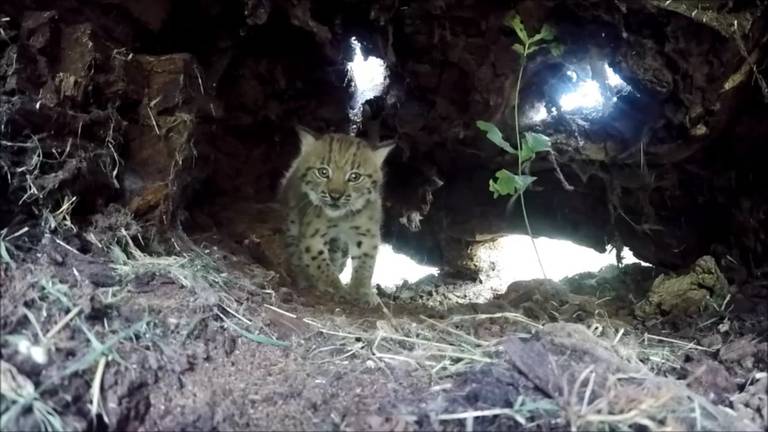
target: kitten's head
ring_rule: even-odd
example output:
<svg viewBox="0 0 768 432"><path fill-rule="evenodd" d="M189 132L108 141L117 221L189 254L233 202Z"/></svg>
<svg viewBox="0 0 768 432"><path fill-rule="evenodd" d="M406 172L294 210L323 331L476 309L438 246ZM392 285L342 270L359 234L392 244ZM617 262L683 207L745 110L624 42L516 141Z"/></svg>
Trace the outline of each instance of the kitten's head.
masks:
<svg viewBox="0 0 768 432"><path fill-rule="evenodd" d="M315 205L321 206L330 217L339 217L349 212L362 209L368 202L378 197L382 183L382 164L388 153L395 145L394 141L383 142L375 148L361 139L341 134L330 134L320 135L302 127L297 127L301 143L301 153L297 162L297 173L301 181L301 188Z"/></svg>

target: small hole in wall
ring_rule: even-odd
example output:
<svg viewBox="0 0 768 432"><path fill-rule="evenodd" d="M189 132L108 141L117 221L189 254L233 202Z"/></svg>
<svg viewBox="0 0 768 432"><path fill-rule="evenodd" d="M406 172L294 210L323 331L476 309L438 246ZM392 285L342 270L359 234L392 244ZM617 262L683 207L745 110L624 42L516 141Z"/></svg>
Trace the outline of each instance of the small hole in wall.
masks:
<svg viewBox="0 0 768 432"><path fill-rule="evenodd" d="M559 101L560 106L564 112L573 111L577 109L591 109L601 107L604 103L599 84L595 81L590 79L580 83L575 90L562 96Z"/></svg>
<svg viewBox="0 0 768 432"><path fill-rule="evenodd" d="M550 96L554 99L555 103L548 103L543 100L534 101L523 115L523 121L530 123L540 123L546 121L559 112L571 116L580 116L599 117L608 113L620 96L634 90L606 63L602 62L596 71L586 64L578 64L574 66L568 66L562 74L549 87Z"/></svg>
<svg viewBox="0 0 768 432"><path fill-rule="evenodd" d="M387 83L387 70L385 62L379 58L371 56L365 58L362 52L360 42L354 37L349 41L354 52L353 60L347 64L350 77L353 83L354 94L350 110L350 116L353 121L353 129L359 127L362 117L362 107L364 102L382 93Z"/></svg>
<svg viewBox="0 0 768 432"><path fill-rule="evenodd" d="M575 85L574 89L562 95L559 100L559 105L564 112L571 112L581 110L608 109L616 100L616 94L619 92L624 92L632 89L613 71L607 63L603 63L603 72L598 76L594 73L589 77L585 77L570 69L567 73Z"/></svg>

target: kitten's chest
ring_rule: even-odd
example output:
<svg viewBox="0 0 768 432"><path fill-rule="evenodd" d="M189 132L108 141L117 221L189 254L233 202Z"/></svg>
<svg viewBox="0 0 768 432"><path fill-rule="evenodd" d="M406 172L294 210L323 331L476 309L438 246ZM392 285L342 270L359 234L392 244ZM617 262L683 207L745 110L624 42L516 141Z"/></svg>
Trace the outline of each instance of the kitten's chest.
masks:
<svg viewBox="0 0 768 432"><path fill-rule="evenodd" d="M327 226L328 233L331 238L335 238L342 239L346 241L350 241L358 236L360 231L355 228L358 226L347 223L334 224L332 223Z"/></svg>
<svg viewBox="0 0 768 432"><path fill-rule="evenodd" d="M328 224L328 232L330 237L342 239L350 241L363 237L370 236L378 229L378 227L372 218L366 215L359 215L356 217L339 221L333 221Z"/></svg>

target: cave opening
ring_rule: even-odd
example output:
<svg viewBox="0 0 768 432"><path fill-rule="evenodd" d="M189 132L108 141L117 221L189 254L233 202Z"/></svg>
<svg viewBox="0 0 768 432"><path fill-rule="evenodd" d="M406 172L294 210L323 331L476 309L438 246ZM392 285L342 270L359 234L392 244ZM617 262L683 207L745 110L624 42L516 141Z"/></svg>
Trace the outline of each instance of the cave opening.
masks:
<svg viewBox="0 0 768 432"><path fill-rule="evenodd" d="M419 291L424 286L428 287L436 281L460 286L465 301L486 302L504 293L510 284L543 278L536 257L532 252L529 236L519 234L502 236L472 249L472 257L479 265L479 270L474 279L455 280L451 271L444 272L438 267L417 262L411 257L398 251L388 244L382 244L379 249L373 275L372 283L380 287L382 293L393 294L401 290ZM627 249L620 251L610 249L602 253L566 240L543 237L536 238L537 248L549 279L567 283L568 278L576 278L591 274L616 274L634 263L639 266L631 270L652 269L650 265L638 259ZM349 283L351 276L351 260L348 261L340 277L343 283Z"/></svg>
<svg viewBox="0 0 768 432"><path fill-rule="evenodd" d="M473 290L487 300L503 291L509 283L542 278L536 257L532 252L529 236L513 233L485 243L473 250L473 258L481 263ZM619 252L610 249L602 253L566 240L543 237L536 238L537 248L549 278L557 281L584 273L596 273L605 268L613 266L618 267L636 263L646 266L650 265L636 258L631 251L626 249ZM439 267L419 263L406 254L400 253L389 244L383 243L379 249L372 282L380 286L384 291L391 292L404 283L416 284L423 278L440 275ZM343 282L348 283L351 277L351 260L349 260L340 276Z"/></svg>
<svg viewBox="0 0 768 432"><path fill-rule="evenodd" d="M606 266L631 264L636 263L647 265L638 259L629 250L624 250L619 253L615 250L608 250L602 253L566 240L542 237L536 238L537 248L548 278L558 281L564 278L587 272L597 272ZM505 289L508 283L520 281L543 278L535 255L531 249L530 239L525 235L517 235L504 236L478 248L477 253L480 260L487 262L488 272L486 278L502 284Z"/></svg>

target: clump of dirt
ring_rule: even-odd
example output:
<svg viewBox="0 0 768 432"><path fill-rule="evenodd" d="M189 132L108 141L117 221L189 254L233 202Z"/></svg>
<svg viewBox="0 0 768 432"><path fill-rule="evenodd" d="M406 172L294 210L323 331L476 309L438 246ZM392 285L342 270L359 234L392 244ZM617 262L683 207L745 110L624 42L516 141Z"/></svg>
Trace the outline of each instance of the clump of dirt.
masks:
<svg viewBox="0 0 768 432"><path fill-rule="evenodd" d="M763 372L754 375L754 380L746 387L744 391L732 397L734 409L737 415L750 421L756 424L768 425L768 374Z"/></svg>
<svg viewBox="0 0 768 432"><path fill-rule="evenodd" d="M631 359L622 358L611 343L597 338L583 326L563 323L545 325L532 339L525 341L513 338L507 341L507 361L515 366L545 394L556 401L567 416L568 423L577 429L595 430L610 424L613 428L626 429L641 423L653 431L671 426L691 430L735 430L754 429L754 426L734 418L725 410L713 405L675 380L661 378L652 374L638 362ZM691 416L699 407L702 411L698 417Z"/></svg>
<svg viewBox="0 0 768 432"><path fill-rule="evenodd" d="M618 266L612 264L604 267L596 272L586 272L564 278L560 282L567 287L570 292L574 294L591 296L599 299L608 298L618 302L634 304L647 295L653 281L658 275L658 269L639 263L633 263L626 265Z"/></svg>
<svg viewBox="0 0 768 432"><path fill-rule="evenodd" d="M671 316L677 318L687 318L710 310L721 308L728 295L728 284L713 258L709 256L705 256L696 261L690 270L676 276L661 275L654 282L647 299L636 306L635 311L638 317Z"/></svg>
<svg viewBox="0 0 768 432"><path fill-rule="evenodd" d="M380 289L379 294L397 303L418 304L437 309L448 309L451 305L487 302L500 287L485 283L468 281L464 279L457 279L441 274L439 275L428 275L414 282L405 281L391 291Z"/></svg>

